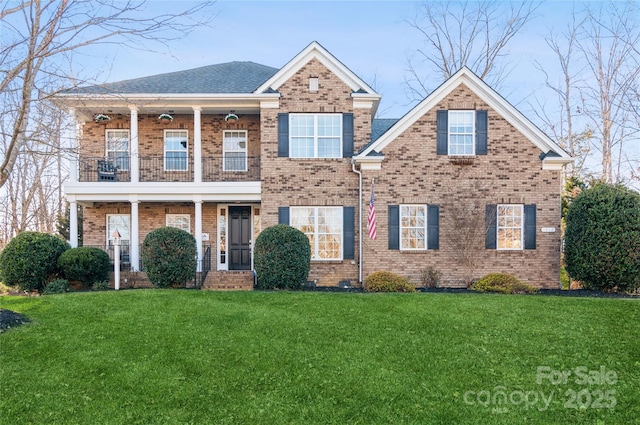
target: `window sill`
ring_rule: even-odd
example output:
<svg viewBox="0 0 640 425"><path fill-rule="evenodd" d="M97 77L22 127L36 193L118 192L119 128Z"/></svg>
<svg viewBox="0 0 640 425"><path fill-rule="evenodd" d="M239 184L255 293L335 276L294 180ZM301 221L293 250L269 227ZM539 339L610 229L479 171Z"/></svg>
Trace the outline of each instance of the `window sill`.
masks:
<svg viewBox="0 0 640 425"><path fill-rule="evenodd" d="M455 165L472 165L475 160L478 157L474 155L449 155L449 162Z"/></svg>

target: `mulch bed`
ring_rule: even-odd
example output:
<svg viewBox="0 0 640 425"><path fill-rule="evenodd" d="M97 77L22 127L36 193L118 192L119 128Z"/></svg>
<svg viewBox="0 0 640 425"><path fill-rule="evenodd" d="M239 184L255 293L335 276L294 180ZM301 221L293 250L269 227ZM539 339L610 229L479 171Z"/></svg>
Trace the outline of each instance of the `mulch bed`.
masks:
<svg viewBox="0 0 640 425"><path fill-rule="evenodd" d="M15 312L8 310L4 309L0 309L0 333L6 330L20 325L30 321L27 317Z"/></svg>

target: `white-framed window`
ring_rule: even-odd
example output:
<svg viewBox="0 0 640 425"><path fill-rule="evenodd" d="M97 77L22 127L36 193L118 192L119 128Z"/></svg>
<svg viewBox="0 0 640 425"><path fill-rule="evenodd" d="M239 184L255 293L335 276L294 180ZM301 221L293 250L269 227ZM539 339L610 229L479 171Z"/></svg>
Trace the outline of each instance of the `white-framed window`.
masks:
<svg viewBox="0 0 640 425"><path fill-rule="evenodd" d="M453 110L448 112L448 155L475 155L475 111L471 110L463 110L461 111Z"/></svg>
<svg viewBox="0 0 640 425"><path fill-rule="evenodd" d="M297 114L291 113L289 116L290 158L340 158L342 154L342 114Z"/></svg>
<svg viewBox="0 0 640 425"><path fill-rule="evenodd" d="M524 210L523 205L509 205L503 204L497 206L497 250L522 250L524 245L523 241L524 233Z"/></svg>
<svg viewBox="0 0 640 425"><path fill-rule="evenodd" d="M129 149L129 130L115 129L106 129L106 156L120 171L129 171L129 156L130 158Z"/></svg>
<svg viewBox="0 0 640 425"><path fill-rule="evenodd" d="M400 250L427 250L427 205L400 205Z"/></svg>
<svg viewBox="0 0 640 425"><path fill-rule="evenodd" d="M189 214L166 214L166 226L180 229L190 233L190 218L191 218Z"/></svg>
<svg viewBox="0 0 640 425"><path fill-rule="evenodd" d="M165 161L164 165L165 171L188 171L188 134L187 130L164 130L164 151Z"/></svg>
<svg viewBox="0 0 640 425"><path fill-rule="evenodd" d="M223 130L223 171L236 171L247 172L247 147L248 143L246 130Z"/></svg>
<svg viewBox="0 0 640 425"><path fill-rule="evenodd" d="M309 239L311 247L311 260L342 260L343 246L343 211L342 207L290 207L290 225L302 231Z"/></svg>

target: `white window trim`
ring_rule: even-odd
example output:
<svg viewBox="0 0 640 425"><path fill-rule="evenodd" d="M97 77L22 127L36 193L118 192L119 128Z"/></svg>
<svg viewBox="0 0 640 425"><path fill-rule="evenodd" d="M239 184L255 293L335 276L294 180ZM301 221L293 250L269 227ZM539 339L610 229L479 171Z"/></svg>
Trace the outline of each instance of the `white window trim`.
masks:
<svg viewBox="0 0 640 425"><path fill-rule="evenodd" d="M291 225L292 211L296 209L314 209L314 236L315 246L311 246L312 262L329 262L342 261L344 254L344 208L339 206L296 206L294 207L289 207L290 211L290 223ZM340 209L340 231L339 235L340 239L339 257L335 258L318 258L318 246L319 241L318 234L318 209ZM313 258L315 254L315 258Z"/></svg>
<svg viewBox="0 0 640 425"><path fill-rule="evenodd" d="M248 172L248 130L223 130L222 150L223 152L223 172ZM243 133L245 140L245 146L244 150L233 150L227 151L225 148L225 140L227 133ZM226 156L228 152L231 153L231 152L236 153L241 152L245 154L244 161L244 169L240 170L226 170Z"/></svg>
<svg viewBox="0 0 640 425"><path fill-rule="evenodd" d="M289 157L297 159L329 159L342 158L343 156L343 115L339 113L289 113ZM291 135L292 119L297 116L313 116L314 120L314 132L313 136L314 142L314 153L312 157L304 156L292 156L290 152L293 152L292 145L292 140L293 136ZM332 116L339 117L339 123L340 127L339 132L339 152L338 156L324 157L318 157L318 116Z"/></svg>
<svg viewBox="0 0 640 425"><path fill-rule="evenodd" d="M163 134L163 150L164 154L163 167L165 172L185 172L189 171L189 135L188 130L180 129L164 129ZM167 169L167 152L166 138L167 132L184 132L186 135L186 169ZM172 150L168 152L182 152L180 151L174 151Z"/></svg>
<svg viewBox="0 0 640 425"><path fill-rule="evenodd" d="M125 152L130 158L131 142L131 138L130 129L105 129L105 157L109 159L109 152ZM125 151L109 149L109 134L114 132L126 132L127 136L127 150ZM129 163L129 168L125 169L123 168L119 168L119 171L129 171L130 165ZM113 165L117 165L117 160L115 160Z"/></svg>
<svg viewBox="0 0 640 425"><path fill-rule="evenodd" d="M189 214L166 214L165 217L165 224L167 227L176 227L172 225L170 223L170 219L179 217L188 219L187 220L188 228L186 231L191 234L191 215ZM184 230L186 229L181 229Z"/></svg>
<svg viewBox="0 0 640 425"><path fill-rule="evenodd" d="M399 235L399 247L401 251L424 251L428 250L428 204L400 204L399 207L398 227ZM403 231L402 220L402 213L403 207L422 207L424 210L424 248L403 248L402 229Z"/></svg>
<svg viewBox="0 0 640 425"><path fill-rule="evenodd" d="M476 124L476 115L475 110L448 110L447 131L447 143L448 155L457 157L460 156L475 156ZM472 129L471 140L472 152L469 154L451 153L451 134L450 130L451 120L451 112L458 113L462 112L466 113L470 113L472 117Z"/></svg>
<svg viewBox="0 0 640 425"><path fill-rule="evenodd" d="M525 231L524 224L524 204L498 204L496 211L496 249L500 251L520 251L524 250L524 235ZM516 228L514 227L501 227L499 219L500 217L500 209L507 207L520 207L520 248L500 248L500 241L499 234L501 228Z"/></svg>

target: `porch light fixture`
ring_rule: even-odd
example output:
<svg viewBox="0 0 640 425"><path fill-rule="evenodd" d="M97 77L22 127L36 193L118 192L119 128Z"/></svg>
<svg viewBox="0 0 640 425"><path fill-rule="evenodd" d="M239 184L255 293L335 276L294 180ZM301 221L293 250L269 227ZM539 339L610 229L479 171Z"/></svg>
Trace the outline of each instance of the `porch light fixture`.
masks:
<svg viewBox="0 0 640 425"><path fill-rule="evenodd" d="M97 123L105 123L111 120L112 119L108 116L104 114L96 114L95 116L94 114L93 120Z"/></svg>
<svg viewBox="0 0 640 425"><path fill-rule="evenodd" d="M232 112L228 114L224 117L225 121L229 123L233 123L237 122L239 118L235 113Z"/></svg>
<svg viewBox="0 0 640 425"><path fill-rule="evenodd" d="M173 121L173 117L169 114L165 113L158 115L158 120L159 120L164 123L168 123Z"/></svg>

